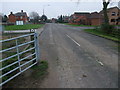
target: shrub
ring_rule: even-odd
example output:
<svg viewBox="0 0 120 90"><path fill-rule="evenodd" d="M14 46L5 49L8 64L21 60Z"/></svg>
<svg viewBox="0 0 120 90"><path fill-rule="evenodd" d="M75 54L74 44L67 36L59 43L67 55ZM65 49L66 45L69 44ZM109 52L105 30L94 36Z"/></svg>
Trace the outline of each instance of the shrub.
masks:
<svg viewBox="0 0 120 90"><path fill-rule="evenodd" d="M115 29L114 31L113 29L112 35L115 37L120 37L120 29Z"/></svg>
<svg viewBox="0 0 120 90"><path fill-rule="evenodd" d="M102 24L101 26L101 30L107 34L112 34L115 29L116 29L115 26L107 24Z"/></svg>

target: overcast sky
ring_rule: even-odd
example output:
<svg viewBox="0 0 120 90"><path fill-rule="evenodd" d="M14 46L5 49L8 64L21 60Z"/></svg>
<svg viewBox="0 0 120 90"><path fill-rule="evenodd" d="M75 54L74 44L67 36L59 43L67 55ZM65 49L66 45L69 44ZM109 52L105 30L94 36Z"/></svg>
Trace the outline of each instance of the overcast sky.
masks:
<svg viewBox="0 0 120 90"><path fill-rule="evenodd" d="M97 11L99 12L102 8L102 3L101 1L103 0L79 0L81 2L77 3L78 0L6 0L2 0L0 6L0 8L2 3L2 13L6 14L7 15L12 11L14 13L16 13L22 10L24 10L29 16L29 13L33 11L38 12L40 16L43 14L43 8L44 6L45 14L48 18L57 18L57 16L62 15L70 15L74 13L75 11L80 12L93 12ZM120 0L113 0L114 2L109 5L109 7L118 6L118 1ZM49 6L46 5L51 5Z"/></svg>

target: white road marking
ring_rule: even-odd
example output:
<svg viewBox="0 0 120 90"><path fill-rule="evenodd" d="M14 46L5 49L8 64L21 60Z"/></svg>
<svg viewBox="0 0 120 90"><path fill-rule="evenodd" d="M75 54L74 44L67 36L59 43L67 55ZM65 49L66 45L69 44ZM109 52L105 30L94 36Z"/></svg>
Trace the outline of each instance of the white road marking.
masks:
<svg viewBox="0 0 120 90"><path fill-rule="evenodd" d="M98 63L103 66L104 64L103 63L99 61Z"/></svg>
<svg viewBox="0 0 120 90"><path fill-rule="evenodd" d="M104 65L101 61L96 60L102 67Z"/></svg>
<svg viewBox="0 0 120 90"><path fill-rule="evenodd" d="M69 35L66 34L66 36L72 40L73 42L79 46L80 46L80 44L69 36Z"/></svg>
<svg viewBox="0 0 120 90"><path fill-rule="evenodd" d="M80 46L80 44L69 36L69 35L66 34L67 37L69 38L75 43L79 46ZM97 60L96 60L102 67L104 65L101 61Z"/></svg>
<svg viewBox="0 0 120 90"><path fill-rule="evenodd" d="M50 44L54 44L53 39L52 28L51 24L49 30L50 40Z"/></svg>

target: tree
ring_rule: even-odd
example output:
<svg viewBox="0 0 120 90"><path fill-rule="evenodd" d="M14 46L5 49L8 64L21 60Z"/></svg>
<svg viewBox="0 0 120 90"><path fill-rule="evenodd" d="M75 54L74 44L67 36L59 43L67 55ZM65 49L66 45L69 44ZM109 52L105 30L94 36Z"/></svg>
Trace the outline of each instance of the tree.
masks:
<svg viewBox="0 0 120 90"><path fill-rule="evenodd" d="M61 23L63 22L63 16L62 15L58 18L58 22Z"/></svg>
<svg viewBox="0 0 120 90"><path fill-rule="evenodd" d="M5 14L2 18L2 22L7 22L8 20L8 18Z"/></svg>
<svg viewBox="0 0 120 90"><path fill-rule="evenodd" d="M109 23L109 19L107 13L107 8L111 1L112 0L103 0L103 8L104 20L104 24L101 25L101 30L108 34L112 34L113 30L117 29L115 27L115 26L110 25Z"/></svg>
<svg viewBox="0 0 120 90"><path fill-rule="evenodd" d="M110 3L111 0L106 1L108 0L103 0L103 9L104 19L104 23L109 25L109 19L107 13L107 8Z"/></svg>
<svg viewBox="0 0 120 90"><path fill-rule="evenodd" d="M115 27L109 24L109 19L107 13L107 8L111 1L112 0L102 0L103 2L103 8L104 20L104 24L101 25L101 31L102 29L105 33L110 34L111 34L114 29L117 29ZM78 4L79 2L79 0L78 0Z"/></svg>
<svg viewBox="0 0 120 90"><path fill-rule="evenodd" d="M31 12L29 16L30 17L30 21L34 23L34 24L39 22L40 17L38 13L36 12Z"/></svg>
<svg viewBox="0 0 120 90"><path fill-rule="evenodd" d="M47 16L46 15L42 15L40 19L44 24L47 20Z"/></svg>

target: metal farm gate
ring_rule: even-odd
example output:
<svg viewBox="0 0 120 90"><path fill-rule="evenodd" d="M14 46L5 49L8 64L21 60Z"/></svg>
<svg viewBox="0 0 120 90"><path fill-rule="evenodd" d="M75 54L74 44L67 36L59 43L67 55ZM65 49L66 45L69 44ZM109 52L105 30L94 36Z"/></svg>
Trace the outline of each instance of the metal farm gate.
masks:
<svg viewBox="0 0 120 90"><path fill-rule="evenodd" d="M11 53L13 49L16 53L13 56L13 54L7 57L1 59L0 62L1 67L0 68L0 81L1 79L0 86L1 86L14 78L19 75L23 72L30 68L36 64L37 64L40 54L39 53L39 48L38 37L37 33L31 33L29 34L28 34L17 37L5 40L1 40L0 43L11 42L12 40L15 44L15 46L9 47L1 50L0 53L0 54L4 55L4 53L10 52L11 49ZM24 41L21 43L19 43L19 39L23 38L27 38L25 37L29 37L29 41ZM22 50L22 47L26 47L24 46L29 46L26 49Z"/></svg>

